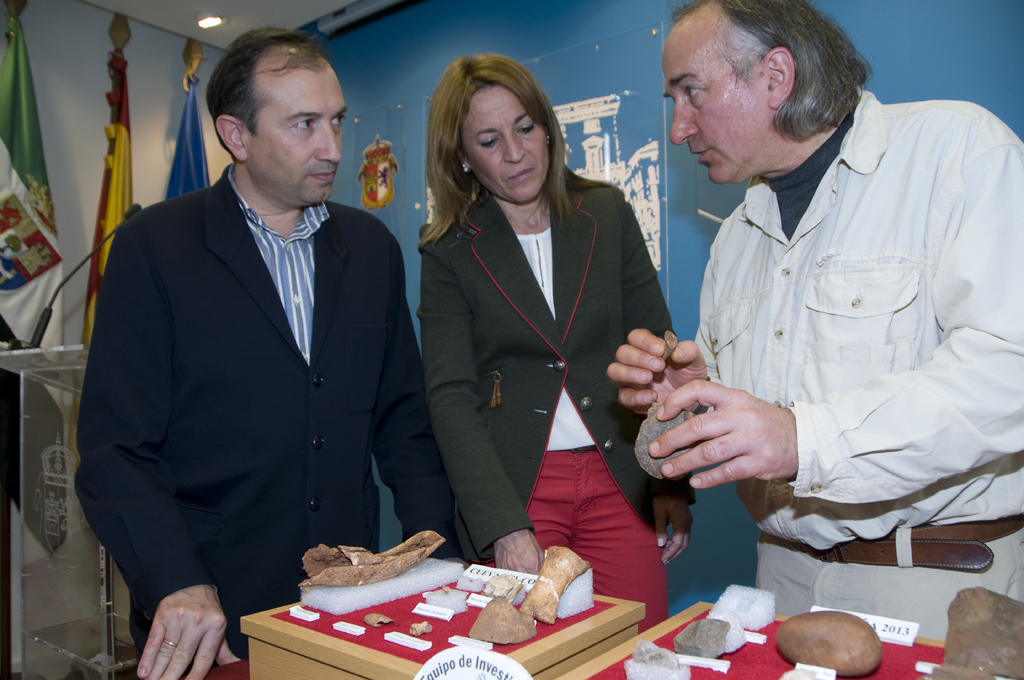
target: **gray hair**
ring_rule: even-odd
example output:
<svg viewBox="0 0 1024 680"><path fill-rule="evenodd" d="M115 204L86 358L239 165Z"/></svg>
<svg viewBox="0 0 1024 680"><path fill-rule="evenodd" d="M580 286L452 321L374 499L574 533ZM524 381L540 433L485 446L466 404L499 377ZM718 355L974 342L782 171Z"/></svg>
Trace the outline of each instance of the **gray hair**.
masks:
<svg viewBox="0 0 1024 680"><path fill-rule="evenodd" d="M673 25L705 6L715 6L734 28L725 39L732 54L726 56L738 77L749 83L754 68L774 47L785 47L792 53L796 66L795 81L792 93L776 114L772 124L780 134L793 139L802 140L831 126L837 126L856 108L862 88L871 75L870 66L837 23L805 0L693 0L672 13Z"/></svg>

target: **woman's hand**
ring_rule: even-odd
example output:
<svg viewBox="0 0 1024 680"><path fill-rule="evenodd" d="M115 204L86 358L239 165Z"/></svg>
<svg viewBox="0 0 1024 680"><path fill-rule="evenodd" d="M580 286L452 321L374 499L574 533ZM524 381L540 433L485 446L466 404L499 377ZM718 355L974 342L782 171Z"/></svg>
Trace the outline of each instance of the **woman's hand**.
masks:
<svg viewBox="0 0 1024 680"><path fill-rule="evenodd" d="M494 541L495 555L495 566L499 568L531 574L538 574L543 563L544 554L531 529L522 529L510 533Z"/></svg>
<svg viewBox="0 0 1024 680"><path fill-rule="evenodd" d="M691 527L693 521L688 502L685 497L668 494L659 494L653 498L653 507L655 522L655 532L658 538L659 546L664 546L661 560L666 565L685 550L688 545ZM670 523L673 528L673 535L671 540L667 540L667 527Z"/></svg>

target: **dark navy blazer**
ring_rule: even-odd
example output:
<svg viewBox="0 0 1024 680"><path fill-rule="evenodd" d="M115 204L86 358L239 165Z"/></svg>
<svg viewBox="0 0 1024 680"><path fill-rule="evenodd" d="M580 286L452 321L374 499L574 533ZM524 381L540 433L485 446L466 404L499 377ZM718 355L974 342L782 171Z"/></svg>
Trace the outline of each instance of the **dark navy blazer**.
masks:
<svg viewBox="0 0 1024 680"><path fill-rule="evenodd" d="M228 620L227 639L234 654L247 657L247 645L239 629L239 616L298 601L302 553L320 543L378 548L379 501L371 470L371 453L376 459L381 478L392 490L405 537L424 529L435 529L449 540L434 556L457 556L451 492L432 437L425 403L421 361L406 300L403 262L398 243L379 220L362 211L328 203L329 217L315 234L315 299L310 364L301 357L274 284L226 176L211 188L169 200L142 211L117 233L107 262L83 390L77 441L82 460L75 485L91 526L121 567L133 599L132 633L140 650L159 600L178 589L197 584L215 584Z"/></svg>

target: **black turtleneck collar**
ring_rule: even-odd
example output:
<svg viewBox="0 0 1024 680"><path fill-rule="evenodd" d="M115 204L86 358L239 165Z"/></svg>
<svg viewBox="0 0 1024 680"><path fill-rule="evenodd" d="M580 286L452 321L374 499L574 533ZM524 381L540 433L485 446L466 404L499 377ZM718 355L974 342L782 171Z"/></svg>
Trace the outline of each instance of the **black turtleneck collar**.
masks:
<svg viewBox="0 0 1024 680"><path fill-rule="evenodd" d="M830 165L839 154L842 142L852 125L854 116L851 111L844 119L833 134L802 164L787 174L767 180L770 187L776 194L780 210L781 224L787 239L791 239L814 195L820 182Z"/></svg>

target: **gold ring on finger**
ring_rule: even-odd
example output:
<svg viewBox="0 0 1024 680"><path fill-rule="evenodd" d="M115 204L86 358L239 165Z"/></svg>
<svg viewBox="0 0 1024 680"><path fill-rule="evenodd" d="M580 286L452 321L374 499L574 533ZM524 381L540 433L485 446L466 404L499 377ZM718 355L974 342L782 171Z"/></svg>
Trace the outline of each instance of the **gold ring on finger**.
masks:
<svg viewBox="0 0 1024 680"><path fill-rule="evenodd" d="M162 642L162 643L168 645L173 648L175 648L178 646L177 643L172 642L166 639L165 638Z"/></svg>

